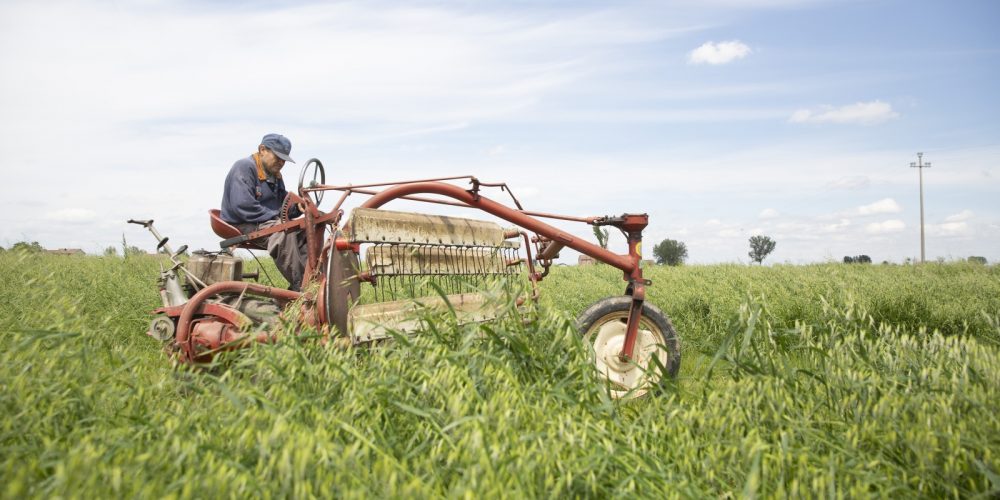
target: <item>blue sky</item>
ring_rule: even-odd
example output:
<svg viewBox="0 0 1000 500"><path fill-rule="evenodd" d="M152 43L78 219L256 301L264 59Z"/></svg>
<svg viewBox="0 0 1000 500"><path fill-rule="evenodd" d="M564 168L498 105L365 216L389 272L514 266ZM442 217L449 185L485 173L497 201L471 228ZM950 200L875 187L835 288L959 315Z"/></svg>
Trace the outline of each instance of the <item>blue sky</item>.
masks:
<svg viewBox="0 0 1000 500"><path fill-rule="evenodd" d="M919 256L918 172L907 167L920 150L934 166L924 171L928 259L980 255L1000 261L1000 105L995 82L1000 80L1000 3L993 1L918 2L789 0L622 2L122 2L13 2L0 4L0 55L7 69L0 76L0 164L5 180L0 187L0 246L33 239L48 247L79 247L95 253L122 240L152 249L151 237L123 220L153 217L162 232L195 248L217 246L204 214L219 203L222 182L232 162L252 152L264 133L276 131L291 137L295 159L321 158L333 183L358 183L471 173L486 181L506 181L529 209L578 215L648 212L647 247L667 237L686 242L692 263L746 262L749 236L766 233L779 243L769 262L820 262L860 254L895 262ZM562 225L567 231L589 236L587 225ZM297 179L297 165L288 165L285 176ZM612 248L624 252L622 238L612 238Z"/></svg>

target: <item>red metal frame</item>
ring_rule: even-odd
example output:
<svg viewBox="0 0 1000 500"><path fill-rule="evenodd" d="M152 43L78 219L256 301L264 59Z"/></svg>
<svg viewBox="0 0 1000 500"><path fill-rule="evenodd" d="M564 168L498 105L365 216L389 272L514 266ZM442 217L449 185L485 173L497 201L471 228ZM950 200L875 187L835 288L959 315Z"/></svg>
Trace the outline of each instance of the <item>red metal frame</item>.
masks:
<svg viewBox="0 0 1000 500"><path fill-rule="evenodd" d="M189 362L194 362L198 356L192 334L192 322L197 314L216 316L238 327L242 326L242 320L248 320L246 316L232 308L219 304L204 303L208 298L223 293L244 293L269 297L286 301L294 300L302 297L303 293L269 287L252 283L233 281L214 283L201 290L182 306L179 313L175 341L183 359ZM163 311L172 316L171 312L178 308Z"/></svg>
<svg viewBox="0 0 1000 500"><path fill-rule="evenodd" d="M325 279L320 272L324 258L324 234L327 225L337 226L343 214L341 206L351 193L371 195L360 207L377 209L393 200L400 199L478 209L510 222L535 234L530 240L535 242L538 254L532 259L528 234L524 231L510 233L509 237L523 236L526 245L529 273L534 299L538 296L537 284L548 272L551 261L562 247L568 247L621 270L627 285L625 293L632 297L624 344L621 354L623 359L632 358L648 281L643 278L640 264L642 232L649 222L647 214L626 214L619 217L580 217L525 211L504 183L481 183L472 175L395 183L337 186L319 185L301 189L298 195L290 194L290 203L296 203L302 210L304 216L245 235L251 240L279 232L299 229L304 231L308 253L304 276L303 290L312 282L321 282ZM305 297L307 302L315 302L323 298L244 282L222 282L202 289L183 306L160 310L169 316L178 318L176 342L185 360L194 361L198 354L192 339L192 322L196 315L213 315L237 326L240 319L226 306L204 303L209 297L222 293L247 293L287 301ZM583 239L575 237L537 219L538 217L618 227L625 234L628 242L628 254L617 254ZM308 193L330 190L344 191L333 209L327 214L319 210ZM478 194L480 186L497 187L509 193L517 208L512 208ZM334 231L325 244L340 250L350 249L359 253L359 247L336 237ZM469 189L440 181L470 179L473 188ZM308 319L322 323L329 321L321 311ZM456 201L413 196L419 194L439 195ZM543 273L536 272L534 264L535 259L546 269ZM380 192L366 188L389 186Z"/></svg>
<svg viewBox="0 0 1000 500"><path fill-rule="evenodd" d="M621 354L623 360L633 357L647 281L643 278L640 264L642 231L648 225L648 214L627 214L608 223L623 230L627 236L629 253L624 255L616 254L588 241L573 237L552 226L538 220L520 210L515 210L484 197L474 190L467 190L457 186L440 182L414 182L394 186L378 193L360 206L364 208L378 208L395 199L403 199L414 194L436 194L452 198L471 208L479 209L531 231L546 238L622 270L629 284L626 291L632 298L624 345ZM601 219L597 217L578 220L595 222Z"/></svg>
<svg viewBox="0 0 1000 500"><path fill-rule="evenodd" d="M589 256L618 268L631 277L638 271L638 277L641 277L638 254L634 253L630 245L630 255L619 255L583 239L575 238L554 227L525 214L458 186L439 182L419 182L399 185L378 193L361 205L362 208L378 208L395 199L417 193L437 194L455 199L463 203L466 207L479 209L553 240Z"/></svg>

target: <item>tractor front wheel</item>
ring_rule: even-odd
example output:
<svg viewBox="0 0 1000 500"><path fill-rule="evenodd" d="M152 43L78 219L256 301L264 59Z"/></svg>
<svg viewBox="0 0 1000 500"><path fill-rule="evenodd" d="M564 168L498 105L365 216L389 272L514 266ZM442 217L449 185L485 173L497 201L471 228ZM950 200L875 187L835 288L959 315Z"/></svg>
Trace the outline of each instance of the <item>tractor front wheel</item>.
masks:
<svg viewBox="0 0 1000 500"><path fill-rule="evenodd" d="M607 380L611 397L627 399L642 396L665 379L675 377L680 367L680 346L678 337L670 321L662 311L648 302L643 302L638 334L631 359L623 359L620 355L624 345L627 322L632 301L630 296L604 298L589 307L577 318L577 327L585 343L592 348L595 368Z"/></svg>

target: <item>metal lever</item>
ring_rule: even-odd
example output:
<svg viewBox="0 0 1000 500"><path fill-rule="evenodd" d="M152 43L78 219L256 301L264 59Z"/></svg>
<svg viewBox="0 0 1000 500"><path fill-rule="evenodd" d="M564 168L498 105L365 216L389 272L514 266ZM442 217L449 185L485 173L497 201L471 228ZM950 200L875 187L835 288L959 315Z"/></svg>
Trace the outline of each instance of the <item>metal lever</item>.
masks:
<svg viewBox="0 0 1000 500"><path fill-rule="evenodd" d="M233 238L226 239L220 242L220 247L224 249L250 240L249 235L241 235Z"/></svg>
<svg viewBox="0 0 1000 500"><path fill-rule="evenodd" d="M128 223L141 225L145 227L150 227L153 223L154 221L152 219L148 220L140 220L130 219L126 222Z"/></svg>

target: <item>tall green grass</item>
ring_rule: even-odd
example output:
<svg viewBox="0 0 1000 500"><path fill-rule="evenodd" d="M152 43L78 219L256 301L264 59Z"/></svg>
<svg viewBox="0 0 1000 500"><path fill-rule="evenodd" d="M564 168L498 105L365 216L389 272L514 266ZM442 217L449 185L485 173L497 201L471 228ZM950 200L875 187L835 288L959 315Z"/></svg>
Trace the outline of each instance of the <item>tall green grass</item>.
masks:
<svg viewBox="0 0 1000 500"><path fill-rule="evenodd" d="M495 324L459 326L447 313L426 317L424 334L369 349L343 351L313 343L286 343L247 350L206 371L173 367L156 342L141 334L158 299L154 284L158 266L154 258L107 259L7 254L0 255L0 490L5 497L244 496L565 496L598 497L627 494L644 497L765 496L994 496L1000 493L1000 272L995 268L968 265L712 267L650 268L649 299L672 317L685 349L680 377L654 396L629 403L610 402L590 367L587 349L576 337L571 319L591 301L623 291L621 273L606 267L558 268L543 284L543 302L536 321L525 324L513 312Z"/></svg>

